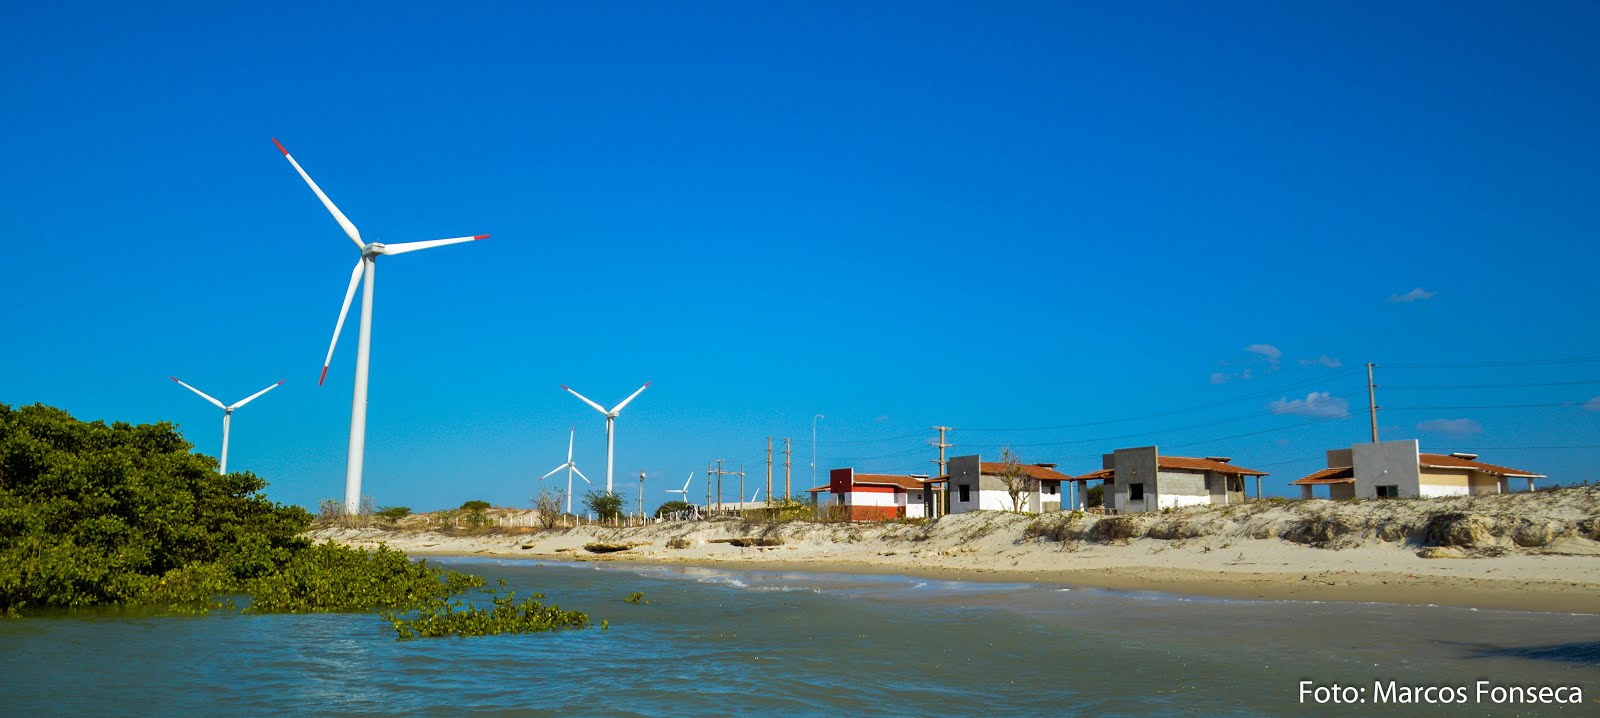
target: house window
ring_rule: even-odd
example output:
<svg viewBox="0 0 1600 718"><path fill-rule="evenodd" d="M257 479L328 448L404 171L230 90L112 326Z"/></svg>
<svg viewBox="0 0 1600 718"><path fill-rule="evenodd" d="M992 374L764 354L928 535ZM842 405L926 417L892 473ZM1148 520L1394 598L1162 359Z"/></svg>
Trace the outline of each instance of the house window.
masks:
<svg viewBox="0 0 1600 718"><path fill-rule="evenodd" d="M1129 501L1142 501L1144 497L1143 483L1129 483Z"/></svg>
<svg viewBox="0 0 1600 718"><path fill-rule="evenodd" d="M1052 482L1047 484L1047 494L1053 496L1058 494L1058 490L1059 484Z"/></svg>
<svg viewBox="0 0 1600 718"><path fill-rule="evenodd" d="M1376 487L1377 498L1398 498L1398 485L1380 485Z"/></svg>
<svg viewBox="0 0 1600 718"><path fill-rule="evenodd" d="M964 502L970 502L970 485L963 484L959 486L959 501Z"/></svg>

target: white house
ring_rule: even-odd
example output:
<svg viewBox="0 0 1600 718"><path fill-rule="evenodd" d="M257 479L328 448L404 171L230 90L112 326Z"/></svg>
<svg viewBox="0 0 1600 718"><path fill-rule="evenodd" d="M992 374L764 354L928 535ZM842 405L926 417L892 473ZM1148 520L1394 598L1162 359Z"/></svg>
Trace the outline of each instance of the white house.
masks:
<svg viewBox="0 0 1600 718"><path fill-rule="evenodd" d="M1418 442L1413 439L1356 444L1352 448L1331 450L1326 453L1328 467L1290 483L1301 487L1302 498L1312 498L1315 486L1327 486L1330 499L1402 497L1426 497L1507 493L1513 491L1513 480L1526 480L1527 490L1534 489L1534 480L1545 475L1477 461L1479 455L1467 453L1437 454L1420 452Z"/></svg>
<svg viewBox="0 0 1600 718"><path fill-rule="evenodd" d="M1104 505L1107 510L1122 512L1139 512L1198 505L1225 505L1245 502L1245 479L1255 476L1257 499L1261 496L1259 479L1268 473L1233 465L1229 457L1214 456L1202 458L1161 455L1157 446L1118 449L1103 456L1103 469L1076 477L1081 480L1101 479L1104 486Z"/></svg>
<svg viewBox="0 0 1600 718"><path fill-rule="evenodd" d="M949 474L928 481L927 484L944 484L946 488L947 513L954 514L977 510L1020 511L1031 513L1042 513L1062 510L1062 486L1074 478L1055 470L1055 463L1020 464L1021 471L1034 482L1032 490L1020 497L1020 507L1014 507L1003 477L1006 465L1002 462L984 462L979 455L952 457L947 464Z"/></svg>
<svg viewBox="0 0 1600 718"><path fill-rule="evenodd" d="M897 518L919 518L924 516L924 493L929 490L925 483L926 475L858 474L851 468L836 468L829 472L830 484L806 490L813 496L813 503L818 503L817 497L823 493L829 494L831 506L844 507L851 520L879 520Z"/></svg>

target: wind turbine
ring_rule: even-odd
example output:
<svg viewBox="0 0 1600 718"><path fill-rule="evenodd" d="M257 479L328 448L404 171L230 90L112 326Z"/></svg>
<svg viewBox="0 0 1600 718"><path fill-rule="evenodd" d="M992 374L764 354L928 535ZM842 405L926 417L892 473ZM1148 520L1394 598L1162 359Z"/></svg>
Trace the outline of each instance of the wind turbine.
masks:
<svg viewBox="0 0 1600 718"><path fill-rule="evenodd" d="M568 469L567 500L567 513L572 513L572 476L575 471L586 483L593 484L577 468L573 459L573 443L575 436L575 425L569 434L569 449L566 463L560 465L540 478L541 481L564 468Z"/></svg>
<svg viewBox="0 0 1600 718"><path fill-rule="evenodd" d="M606 476L606 489L608 493L612 492L613 486L614 421L625 406L651 385L651 381L647 383L614 408L608 410L564 385L560 386L604 415L606 419L607 453Z"/></svg>
<svg viewBox="0 0 1600 718"><path fill-rule="evenodd" d="M245 405L282 384L286 380L281 380L250 396L231 405L224 405L214 398L174 377L169 377L175 382L188 389L224 411L222 446L219 462L218 474L226 474L231 413Z"/></svg>
<svg viewBox="0 0 1600 718"><path fill-rule="evenodd" d="M355 226L333 203L281 144L274 138L274 143L358 248L361 256L353 269L319 381L319 387L324 381L347 314L358 284L363 284L363 303L360 316L345 491L345 509L347 513L357 513L360 507L368 386L371 328L374 294L376 256L401 254L413 251L489 238L488 234L386 245L380 242L365 243Z"/></svg>
<svg viewBox="0 0 1600 718"><path fill-rule="evenodd" d="M694 512L697 514L698 510L695 505L687 501L687 490L695 473L692 470L682 488L677 490L667 489L664 490L665 493L679 493L683 502L689 504Z"/></svg>

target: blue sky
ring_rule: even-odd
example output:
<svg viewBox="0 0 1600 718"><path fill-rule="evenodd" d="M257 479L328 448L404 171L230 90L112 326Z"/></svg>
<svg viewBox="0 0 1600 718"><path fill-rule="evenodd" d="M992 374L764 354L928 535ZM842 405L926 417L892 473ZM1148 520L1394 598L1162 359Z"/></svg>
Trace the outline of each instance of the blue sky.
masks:
<svg viewBox="0 0 1600 718"><path fill-rule="evenodd" d="M1029 4L835 3L364 4L124 8L66 2L14 7L0 35L8 109L0 120L8 144L0 238L8 287L0 403L51 403L86 419L177 422L202 452L218 451L220 413L166 379L173 374L229 403L281 378L288 383L235 415L229 465L267 477L273 499L309 506L342 493L354 349L352 324L322 388L315 384L355 251L269 140L277 136L371 240L395 242L492 232L492 240L382 259L377 274L366 488L380 504L439 509L471 498L524 506L577 425L578 464L593 478L604 475L603 418L559 389L564 383L608 406L654 380L618 421L617 473L630 495L643 468L650 505L716 457L762 475L766 436L794 437L796 489L810 485L811 417L818 412L820 468L928 472L934 424L954 426L952 454L1018 452L1081 473L1114 448L1155 443L1171 454L1217 455L1270 471L1269 494L1368 433L1363 362L1378 361L1382 434L1576 481L1600 479L1600 295L1593 287L1600 250L1600 53L1594 4L1376 3L1033 3Z"/></svg>

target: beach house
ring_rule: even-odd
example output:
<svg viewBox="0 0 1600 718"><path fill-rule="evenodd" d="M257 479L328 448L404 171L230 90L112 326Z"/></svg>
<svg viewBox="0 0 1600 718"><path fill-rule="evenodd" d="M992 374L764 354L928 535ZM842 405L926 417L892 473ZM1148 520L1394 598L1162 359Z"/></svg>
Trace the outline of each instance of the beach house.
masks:
<svg viewBox="0 0 1600 718"><path fill-rule="evenodd" d="M1231 464L1231 457L1214 456L1199 458L1161 455L1156 445L1116 450L1103 456L1101 470L1078 476L1079 480L1102 480L1104 488L1104 507L1111 512L1140 512L1199 505L1222 505L1242 503L1246 500L1246 479L1254 477L1256 498L1260 498L1260 478L1268 473Z"/></svg>
<svg viewBox="0 0 1600 718"><path fill-rule="evenodd" d="M1014 507L1004 476L1006 465L1002 462L983 462L979 454L950 458L947 465L948 475L928 480L926 484L943 486L945 490L945 513L954 514L978 510L1022 511L1035 514L1062 510L1062 487L1074 479L1055 470L1056 464L1047 463L1019 464L1020 473L1027 479L1024 492L1019 497L1020 506Z"/></svg>
<svg viewBox="0 0 1600 718"><path fill-rule="evenodd" d="M918 518L924 516L924 500L926 475L905 475L856 473L853 468L836 468L829 471L829 484L806 490L812 496L814 505L819 505L819 495L826 493L829 497L829 506L842 508L850 520L879 520L897 518Z"/></svg>
<svg viewBox="0 0 1600 718"><path fill-rule="evenodd" d="M1313 498L1315 486L1327 486L1329 499L1445 496L1508 493L1515 489L1514 482L1526 481L1527 490L1534 490L1534 480L1546 476L1529 471L1480 462L1477 454L1465 453L1438 454L1420 452L1417 439L1354 444L1350 449L1337 449L1326 452L1327 467L1290 483L1301 487L1302 498Z"/></svg>

